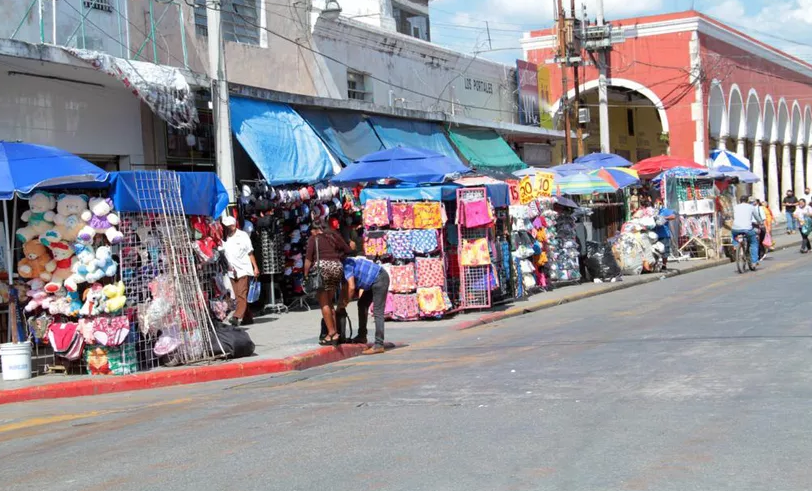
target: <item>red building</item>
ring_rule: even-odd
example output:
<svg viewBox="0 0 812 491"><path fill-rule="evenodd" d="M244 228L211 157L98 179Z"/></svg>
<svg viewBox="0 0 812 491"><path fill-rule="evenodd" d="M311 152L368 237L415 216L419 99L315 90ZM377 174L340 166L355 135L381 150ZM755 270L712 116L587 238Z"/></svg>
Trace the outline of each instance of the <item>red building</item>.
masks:
<svg viewBox="0 0 812 491"><path fill-rule="evenodd" d="M750 158L753 172L763 177L762 182L754 186L754 194L761 198L767 197L772 208L777 211L781 195L793 188L798 192L812 183L812 66L724 24L694 11L612 21L613 29L626 40L614 45L606 58L609 93L611 151L627 154L633 161L664 152L705 162L710 148L725 148ZM587 130L590 135L586 143L589 151L600 149L597 116L598 69L592 63L581 70L582 101L593 113ZM554 29L528 32L522 41L526 60L544 66L553 59L556 42ZM563 90L559 66L549 63L553 115L558 108ZM574 97L571 75L568 96Z"/></svg>

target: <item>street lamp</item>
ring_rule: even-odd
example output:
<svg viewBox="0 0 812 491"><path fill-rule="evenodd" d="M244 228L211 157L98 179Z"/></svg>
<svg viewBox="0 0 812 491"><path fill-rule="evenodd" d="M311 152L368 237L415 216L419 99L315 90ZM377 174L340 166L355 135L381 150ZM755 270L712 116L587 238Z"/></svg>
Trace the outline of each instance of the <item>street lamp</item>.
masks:
<svg viewBox="0 0 812 491"><path fill-rule="evenodd" d="M328 0L324 8L321 12L320 16L329 21L333 21L337 20L340 15L342 10L339 4L336 0Z"/></svg>

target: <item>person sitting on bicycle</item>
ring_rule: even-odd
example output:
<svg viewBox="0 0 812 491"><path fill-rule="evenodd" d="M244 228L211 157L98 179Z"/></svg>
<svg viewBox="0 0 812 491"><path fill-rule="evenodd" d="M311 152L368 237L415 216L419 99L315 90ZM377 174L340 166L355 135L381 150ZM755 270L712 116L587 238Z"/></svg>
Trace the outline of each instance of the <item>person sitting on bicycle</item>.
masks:
<svg viewBox="0 0 812 491"><path fill-rule="evenodd" d="M740 235L745 235L749 242L749 249L753 268L759 265L759 236L757 230L763 220L760 213L758 213L756 207L749 203L749 197L745 195L740 198L740 202L734 208L733 213L732 236L734 239Z"/></svg>

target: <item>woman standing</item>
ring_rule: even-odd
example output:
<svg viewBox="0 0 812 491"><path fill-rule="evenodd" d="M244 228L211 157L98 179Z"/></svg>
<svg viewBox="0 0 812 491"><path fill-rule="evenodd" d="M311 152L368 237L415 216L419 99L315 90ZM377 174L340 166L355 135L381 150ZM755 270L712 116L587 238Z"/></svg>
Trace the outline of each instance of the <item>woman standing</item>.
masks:
<svg viewBox="0 0 812 491"><path fill-rule="evenodd" d="M324 287L316 292L316 297L318 301L327 330L327 336L323 339L323 344L337 345L340 338L336 328L334 303L335 295L343 279L343 270L342 261L352 250L337 231L329 227L321 220L315 220L311 227L311 235L308 241L304 269L305 278L314 266L319 268L324 281Z"/></svg>
<svg viewBox="0 0 812 491"><path fill-rule="evenodd" d="M810 244L809 235L812 230L812 207L809 206L803 198L797 202L797 207L794 212L794 217L798 224L800 233L802 238L801 253L806 254L812 249L812 244Z"/></svg>

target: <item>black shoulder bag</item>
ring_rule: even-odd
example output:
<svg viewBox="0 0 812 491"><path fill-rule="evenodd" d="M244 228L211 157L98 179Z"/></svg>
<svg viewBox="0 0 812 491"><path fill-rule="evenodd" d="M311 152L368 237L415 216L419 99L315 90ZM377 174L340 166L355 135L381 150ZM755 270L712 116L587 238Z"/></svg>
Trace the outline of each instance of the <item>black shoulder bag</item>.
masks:
<svg viewBox="0 0 812 491"><path fill-rule="evenodd" d="M323 290L325 286L324 278L319 264L320 260L319 249L319 244L318 237L315 238L316 262L311 267L305 282L305 290L309 293L315 293L316 291Z"/></svg>

